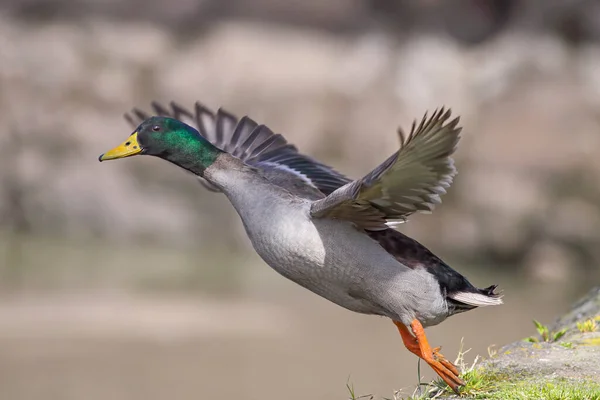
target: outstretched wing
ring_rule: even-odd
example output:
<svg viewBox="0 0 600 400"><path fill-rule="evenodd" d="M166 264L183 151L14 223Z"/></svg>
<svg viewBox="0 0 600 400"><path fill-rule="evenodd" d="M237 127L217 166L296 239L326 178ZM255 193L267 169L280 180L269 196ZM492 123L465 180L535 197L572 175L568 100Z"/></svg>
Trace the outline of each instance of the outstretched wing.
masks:
<svg viewBox="0 0 600 400"><path fill-rule="evenodd" d="M387 228L386 222L403 221L414 212L429 212L441 202L440 197L451 184L456 171L451 156L457 145L461 128L457 127L459 118L448 121L451 115L450 110L446 111L442 108L429 118L425 115L418 127L414 122L411 131L407 138L400 129L401 148L384 162L363 178L344 185L324 198L313 203L311 213L314 218L332 218L348 220L365 229L372 230L381 230Z"/></svg>
<svg viewBox="0 0 600 400"><path fill-rule="evenodd" d="M245 115L240 119L221 108L215 113L198 102L195 105L193 112L171 101L169 108L153 101L152 105L153 115L166 116L180 120L194 127L208 140L218 148L239 158L248 164L262 168L278 169L290 173L294 173L326 195L352 181L332 168L298 152L297 148L293 145L288 143L281 134L276 134L264 125L260 125ZM130 113L125 114L125 118L134 128L152 115L138 109L133 109ZM205 187L216 192L220 191L217 187L200 178Z"/></svg>

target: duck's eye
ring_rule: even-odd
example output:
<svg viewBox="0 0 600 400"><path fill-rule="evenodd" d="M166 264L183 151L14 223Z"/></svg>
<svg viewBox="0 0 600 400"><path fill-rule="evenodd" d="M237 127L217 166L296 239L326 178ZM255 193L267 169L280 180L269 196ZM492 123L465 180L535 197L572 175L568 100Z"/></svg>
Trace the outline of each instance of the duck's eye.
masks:
<svg viewBox="0 0 600 400"><path fill-rule="evenodd" d="M152 130L156 132L159 132L161 130L160 126L156 125L152 127Z"/></svg>

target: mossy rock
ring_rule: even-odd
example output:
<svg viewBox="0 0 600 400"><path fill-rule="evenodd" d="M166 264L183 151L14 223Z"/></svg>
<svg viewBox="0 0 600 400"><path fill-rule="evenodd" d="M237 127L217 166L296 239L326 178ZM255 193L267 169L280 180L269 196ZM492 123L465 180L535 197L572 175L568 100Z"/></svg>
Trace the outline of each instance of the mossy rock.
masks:
<svg viewBox="0 0 600 400"><path fill-rule="evenodd" d="M545 339L540 336L530 341L524 340L507 345L498 350L492 357L476 366L468 369L462 376L466 383L461 398L465 399L574 400L600 400L600 287L592 290L582 299L576 303L568 313L562 316L547 330L551 333ZM443 393L437 392L437 399L455 399L459 397L446 391ZM553 340L561 330L565 332L557 340ZM421 397L426 398L436 391L432 390L429 394Z"/></svg>

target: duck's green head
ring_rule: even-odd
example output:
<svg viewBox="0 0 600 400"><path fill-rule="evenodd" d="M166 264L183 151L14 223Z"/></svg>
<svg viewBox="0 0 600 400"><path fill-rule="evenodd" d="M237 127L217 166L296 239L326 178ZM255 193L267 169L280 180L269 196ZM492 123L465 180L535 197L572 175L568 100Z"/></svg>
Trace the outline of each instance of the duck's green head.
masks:
<svg viewBox="0 0 600 400"><path fill-rule="evenodd" d="M143 121L133 133L123 143L100 156L98 161L103 161L141 155L150 155L162 158L190 171L198 175L202 175L205 169L211 165L222 151L217 148L201 136L199 132L190 126L178 120L170 118L155 116Z"/></svg>

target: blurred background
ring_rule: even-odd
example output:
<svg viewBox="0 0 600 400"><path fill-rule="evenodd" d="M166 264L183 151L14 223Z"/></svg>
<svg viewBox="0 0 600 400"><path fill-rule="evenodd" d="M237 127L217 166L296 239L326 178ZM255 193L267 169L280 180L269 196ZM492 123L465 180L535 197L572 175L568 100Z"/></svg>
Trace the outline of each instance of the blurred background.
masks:
<svg viewBox="0 0 600 400"><path fill-rule="evenodd" d="M450 106L465 128L456 157L459 174L441 206L431 215L415 216L399 230L413 236L481 287L498 282L505 293L505 306L463 313L429 330L430 341L453 359L463 339L468 361L478 354L486 356L490 345L500 345L534 334L532 318L549 323L600 279L600 2L589 0L314 0L292 1L262 0L0 0L0 398L13 400L128 399L345 399L347 381L353 384L357 393L391 397L395 389L410 394L417 383L417 358L405 350L393 324L384 319L353 314L310 293L274 273L254 253L235 212L222 195L206 192L193 177L158 159L140 158L100 164L96 157L119 143L132 132L121 116L135 106L148 110L152 99L191 107L197 99L213 109L222 106L240 116L246 114L282 133L301 150L356 178L363 175L397 149L396 130L441 105ZM423 365L425 380L435 376Z"/></svg>

